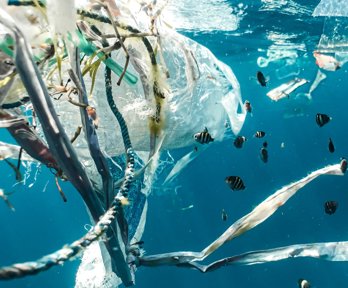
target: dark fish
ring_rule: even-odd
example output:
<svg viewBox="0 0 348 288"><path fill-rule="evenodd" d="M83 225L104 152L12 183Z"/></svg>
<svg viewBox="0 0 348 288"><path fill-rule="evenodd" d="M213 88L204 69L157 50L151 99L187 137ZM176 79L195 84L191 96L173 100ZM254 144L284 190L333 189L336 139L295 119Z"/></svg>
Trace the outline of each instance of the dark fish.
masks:
<svg viewBox="0 0 348 288"><path fill-rule="evenodd" d="M327 203L326 201L324 205L325 211L325 213L331 215L335 213L337 209L338 205L338 202L334 201L327 201Z"/></svg>
<svg viewBox="0 0 348 288"><path fill-rule="evenodd" d="M225 181L232 190L236 190L236 191L240 190L244 190L246 188L242 180L239 176L229 176L225 178Z"/></svg>
<svg viewBox="0 0 348 288"><path fill-rule="evenodd" d="M268 152L266 148L264 147L262 147L260 151L260 157L263 162L266 163L268 162Z"/></svg>
<svg viewBox="0 0 348 288"><path fill-rule="evenodd" d="M311 285L310 284L307 280L303 279L299 279L298 282L299 288L310 288Z"/></svg>
<svg viewBox="0 0 348 288"><path fill-rule="evenodd" d="M257 74L257 79L260 84L262 87L266 87L266 84L267 82L265 77L261 71L258 71Z"/></svg>
<svg viewBox="0 0 348 288"><path fill-rule="evenodd" d="M332 118L325 114L321 114L320 113L316 114L316 123L320 126L318 127L322 127L326 124L331 120L332 120Z"/></svg>
<svg viewBox="0 0 348 288"><path fill-rule="evenodd" d="M343 157L341 157L340 167L343 174L344 173L345 173L347 169L347 160Z"/></svg>
<svg viewBox="0 0 348 288"><path fill-rule="evenodd" d="M266 141L264 142L263 143L263 147L266 148L268 147L268 142Z"/></svg>
<svg viewBox="0 0 348 288"><path fill-rule="evenodd" d="M244 104L244 106L247 112L251 113L252 111L252 107L249 101L247 99Z"/></svg>
<svg viewBox="0 0 348 288"><path fill-rule="evenodd" d="M214 141L214 140L210 134L209 133L207 128L205 128L203 132L196 133L194 136L195 141L199 142L201 144L207 144Z"/></svg>
<svg viewBox="0 0 348 288"><path fill-rule="evenodd" d="M329 143L328 147L330 152L333 153L335 150L335 148L331 138L329 138Z"/></svg>
<svg viewBox="0 0 348 288"><path fill-rule="evenodd" d="M242 148L244 142L247 141L246 137L244 136L237 136L237 137L234 141L234 146L237 148Z"/></svg>
<svg viewBox="0 0 348 288"><path fill-rule="evenodd" d="M266 133L263 131L257 131L254 135L254 137L259 138L263 138L264 137Z"/></svg>
<svg viewBox="0 0 348 288"><path fill-rule="evenodd" d="M225 210L223 208L222 211L221 216L223 221L226 221L228 217L228 216Z"/></svg>

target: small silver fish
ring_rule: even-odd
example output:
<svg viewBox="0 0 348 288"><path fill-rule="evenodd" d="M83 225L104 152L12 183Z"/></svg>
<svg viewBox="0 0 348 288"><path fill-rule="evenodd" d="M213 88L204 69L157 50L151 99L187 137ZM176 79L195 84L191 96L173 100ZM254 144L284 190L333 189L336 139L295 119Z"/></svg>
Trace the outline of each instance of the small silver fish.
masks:
<svg viewBox="0 0 348 288"><path fill-rule="evenodd" d="M194 134L194 140L201 144L207 144L214 141L214 140L210 134L209 133L207 128L205 127L204 131Z"/></svg>

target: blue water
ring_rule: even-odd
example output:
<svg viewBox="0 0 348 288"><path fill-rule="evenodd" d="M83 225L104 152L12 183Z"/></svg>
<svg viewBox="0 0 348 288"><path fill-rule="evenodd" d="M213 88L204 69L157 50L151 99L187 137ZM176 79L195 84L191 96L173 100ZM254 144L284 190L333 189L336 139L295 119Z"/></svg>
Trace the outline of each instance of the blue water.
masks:
<svg viewBox="0 0 348 288"><path fill-rule="evenodd" d="M265 68L258 67L256 61L259 56L266 57L265 50L273 43L265 38L266 31L291 32L299 35L292 43L297 44L306 43L306 51L298 50L297 64L300 68L299 77L313 81L318 70L312 52L319 40L323 26L323 18L314 19L308 16L300 19L295 15L283 15L279 11L259 12L260 1L249 1L248 13L241 22L238 36L218 31L204 34L185 32L188 36L205 45L221 60L231 66L241 85L242 97L250 101L253 108L252 115L248 115L241 134L249 138L242 149L235 149L232 139L215 143L185 169L169 187L157 185L149 198L149 208L144 238L147 255L182 250L191 251L200 251L236 220L248 213L259 203L282 186L306 176L309 172L329 164L338 163L341 156L348 156L348 138L346 127L348 79L346 66L335 72L325 72L328 76L313 93L311 102L293 97L273 103L266 95L268 91L292 78L277 79L275 71L286 64L281 61L271 63ZM33 174L24 187L20 185L13 187L14 175L8 166L2 161L0 167L2 174L0 185L5 191L14 191L10 199L16 209L15 214L0 202L0 266L36 259L78 239L87 231L84 227L89 221L84 204L76 191L68 184L61 184L69 202L63 203L56 189L52 175L47 169L42 168L34 185L30 189L29 184L34 182ZM319 178L301 190L271 217L259 226L227 244L207 259L206 263L220 258L258 249L267 249L291 244L348 240L346 221L348 214L348 177L323 176ZM230 266L205 274L192 270L174 267L164 267L156 268L140 267L136 275L137 287L185 288L190 287L286 288L297 287L298 278L308 279L316 288L346 287L348 283L347 263L310 259L291 259L273 263L250 266ZM73 287L79 261L75 260L38 275L0 284L0 288L58 288ZM225 176L236 175L242 177L246 186L244 191L231 191L224 182ZM334 119L320 129L315 122L315 113L326 113ZM339 204L336 214L330 215L325 214L323 205L326 200L336 200ZM268 141L269 161L266 165L258 157L263 141ZM271 79L265 89L256 82L256 73L259 69ZM190 151L191 147L171 152L172 156L177 159ZM319 1L297 1L302 4L313 10ZM251 137L258 129L267 132L263 140ZM328 151L328 137L333 139L336 150L333 154ZM13 142L5 132L1 131L1 141ZM220 215L223 208L228 213L228 220L223 222ZM302 114L285 118L296 109L301 109ZM300 88L298 92L308 92L310 83ZM243 34L247 27L255 32L249 34ZM195 205L191 210L181 210L190 205Z"/></svg>

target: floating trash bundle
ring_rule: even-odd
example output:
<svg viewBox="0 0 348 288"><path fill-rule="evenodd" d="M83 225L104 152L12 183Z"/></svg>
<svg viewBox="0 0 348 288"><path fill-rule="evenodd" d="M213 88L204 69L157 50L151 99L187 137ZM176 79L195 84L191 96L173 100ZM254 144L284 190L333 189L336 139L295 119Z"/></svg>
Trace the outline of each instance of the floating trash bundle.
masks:
<svg viewBox="0 0 348 288"><path fill-rule="evenodd" d="M38 273L82 255L82 261L76 276L76 287L115 287L119 285L131 286L135 284L135 272L139 266L173 265L208 272L227 265L238 264L248 265L298 257L315 257L333 261L347 261L347 242L301 244L261 251L255 251L222 259L206 266L199 263L229 241L243 234L269 218L300 189L321 175L344 175L346 162L325 167L281 188L258 205L249 213L235 222L202 251L176 252L144 256L141 240L146 220L147 198L152 185L161 151L194 145L196 149L180 159L164 181L169 182L186 166L210 145L223 140L227 118L233 134L238 134L243 125L247 110L241 99L239 83L230 68L215 58L208 49L175 31L161 14L166 8L166 1L99 1L76 4L72 1L24 1L10 1L0 9L0 126L9 130L19 146L1 143L2 158L19 158L18 167L11 167L19 173L20 161L40 162L52 171L63 200L68 201L58 182L69 181L80 194L88 209L93 227L84 236L59 250L37 260L0 268L0 280L17 278ZM271 91L270 99L280 100L308 81L297 78ZM245 186L239 176L234 178L233 190L243 190ZM14 210L5 192L0 188L0 197ZM268 154L265 143L261 151L262 161L267 162ZM193 136L198 134L205 136L199 141Z"/></svg>

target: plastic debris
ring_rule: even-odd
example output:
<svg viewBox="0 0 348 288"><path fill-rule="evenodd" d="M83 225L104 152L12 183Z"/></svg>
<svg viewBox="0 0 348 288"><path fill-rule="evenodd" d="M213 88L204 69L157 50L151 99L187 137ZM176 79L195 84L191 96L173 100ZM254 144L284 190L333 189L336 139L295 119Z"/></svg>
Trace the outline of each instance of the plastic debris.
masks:
<svg viewBox="0 0 348 288"><path fill-rule="evenodd" d="M267 96L272 99L272 100L277 101L283 98L288 97L289 97L289 95L299 87L309 82L305 79L301 78L295 78L295 79L288 81L288 82L281 85L267 93Z"/></svg>

